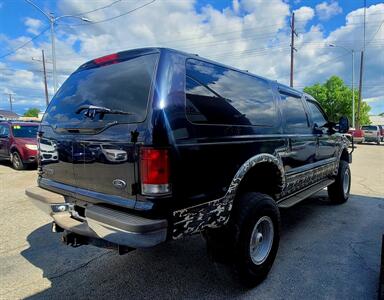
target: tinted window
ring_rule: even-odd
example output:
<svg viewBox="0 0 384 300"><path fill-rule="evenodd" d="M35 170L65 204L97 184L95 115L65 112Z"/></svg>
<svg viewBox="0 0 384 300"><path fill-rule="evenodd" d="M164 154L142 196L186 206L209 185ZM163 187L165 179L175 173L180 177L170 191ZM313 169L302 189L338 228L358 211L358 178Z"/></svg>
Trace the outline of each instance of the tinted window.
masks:
<svg viewBox="0 0 384 300"><path fill-rule="evenodd" d="M12 125L12 128L13 136L19 138L37 138L37 134L38 126L32 126L16 125Z"/></svg>
<svg viewBox="0 0 384 300"><path fill-rule="evenodd" d="M76 72L70 76L57 93L48 108L43 121L52 124L59 124L63 123L72 124L76 124L83 123L85 119L83 113L76 113L79 106L92 105L104 107L115 110L119 110L132 113L132 115L105 114L103 117L100 113L95 119L95 123L116 121L125 122L141 122L145 119L151 83L158 55L151 54L134 58L118 63L91 68ZM88 118L85 122L89 122Z"/></svg>
<svg viewBox="0 0 384 300"><path fill-rule="evenodd" d="M210 124L249 125L263 125L272 126L276 120L275 115L275 105L272 91L269 85L268 81L249 75L223 67L195 60L187 60L186 105L187 118L192 122Z"/></svg>
<svg viewBox="0 0 384 300"><path fill-rule="evenodd" d="M370 125L372 126L362 126L362 130L369 130L374 131L378 130L377 127L378 126L374 126Z"/></svg>
<svg viewBox="0 0 384 300"><path fill-rule="evenodd" d="M285 122L285 127L289 129L305 129L309 127L307 118L305 110L300 96L298 96L291 94L280 93L281 103L283 118Z"/></svg>
<svg viewBox="0 0 384 300"><path fill-rule="evenodd" d="M8 125L0 125L0 135L5 136L5 135L9 135L9 129Z"/></svg>
<svg viewBox="0 0 384 300"><path fill-rule="evenodd" d="M311 101L307 101L308 105L309 106L313 122L315 124L319 127L321 127L327 123L327 122L322 112L316 103L315 103Z"/></svg>

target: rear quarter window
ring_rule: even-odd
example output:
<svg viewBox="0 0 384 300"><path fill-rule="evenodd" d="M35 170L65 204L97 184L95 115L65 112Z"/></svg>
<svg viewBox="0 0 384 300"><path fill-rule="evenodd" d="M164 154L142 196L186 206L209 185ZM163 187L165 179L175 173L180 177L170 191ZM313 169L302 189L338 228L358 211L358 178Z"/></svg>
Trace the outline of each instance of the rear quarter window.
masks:
<svg viewBox="0 0 384 300"><path fill-rule="evenodd" d="M189 121L193 123L204 124L235 125L254 126L252 125L273 126L276 124L276 110L274 96L272 89L268 81L260 78L217 65L193 59L188 59L186 63L186 114Z"/></svg>
<svg viewBox="0 0 384 300"><path fill-rule="evenodd" d="M122 62L90 68L73 73L65 82L53 99L46 112L43 121L52 125L70 124L74 125L78 125L84 121L84 114L75 112L80 106L89 105L104 107L115 110L119 110L132 113L132 115L105 114L102 120L95 118L94 122L107 122L116 121L124 123L132 123L145 121L151 86L158 57L158 54L149 54L142 56L131 58Z"/></svg>

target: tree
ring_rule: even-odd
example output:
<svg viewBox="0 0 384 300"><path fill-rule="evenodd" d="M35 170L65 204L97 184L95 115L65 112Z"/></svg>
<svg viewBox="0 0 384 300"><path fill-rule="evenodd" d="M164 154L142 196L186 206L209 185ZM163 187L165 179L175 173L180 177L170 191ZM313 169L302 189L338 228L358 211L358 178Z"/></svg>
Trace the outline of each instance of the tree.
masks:
<svg viewBox="0 0 384 300"><path fill-rule="evenodd" d="M352 108L351 104L352 96L352 89L345 85L342 79L336 76L332 76L323 84L318 83L304 88L304 92L305 92L313 96L322 106L327 114L330 121L337 122L341 116L346 116L352 125ZM371 108L366 102L362 101L361 106L360 124L370 124L369 116L368 114ZM358 94L358 90L355 90L355 114L357 113ZM355 121L357 119L357 115L355 115Z"/></svg>
<svg viewBox="0 0 384 300"><path fill-rule="evenodd" d="M38 117L38 115L40 112L41 111L37 108L29 108L24 114L25 117Z"/></svg>

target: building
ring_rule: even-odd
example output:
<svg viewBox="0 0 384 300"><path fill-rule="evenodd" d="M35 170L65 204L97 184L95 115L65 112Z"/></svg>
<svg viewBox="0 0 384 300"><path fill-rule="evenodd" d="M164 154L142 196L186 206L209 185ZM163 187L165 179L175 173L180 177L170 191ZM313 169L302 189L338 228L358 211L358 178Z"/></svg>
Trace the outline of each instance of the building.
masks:
<svg viewBox="0 0 384 300"><path fill-rule="evenodd" d="M369 118L372 125L384 125L384 116L376 115L370 115Z"/></svg>
<svg viewBox="0 0 384 300"><path fill-rule="evenodd" d="M0 120L17 120L21 117L19 115L11 111L5 110L0 110Z"/></svg>

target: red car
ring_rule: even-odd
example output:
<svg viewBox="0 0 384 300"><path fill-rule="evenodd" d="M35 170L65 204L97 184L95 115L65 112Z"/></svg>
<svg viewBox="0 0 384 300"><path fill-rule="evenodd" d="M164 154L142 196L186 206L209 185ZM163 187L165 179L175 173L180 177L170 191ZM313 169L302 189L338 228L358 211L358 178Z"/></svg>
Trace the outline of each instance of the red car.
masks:
<svg viewBox="0 0 384 300"><path fill-rule="evenodd" d="M365 135L364 130L360 129L350 128L348 132L353 138L355 143L364 143L365 141Z"/></svg>
<svg viewBox="0 0 384 300"><path fill-rule="evenodd" d="M23 170L29 165L36 165L38 153L37 142L37 133L39 124L37 123L11 121L0 121L0 159L5 159L10 160L14 169L19 170Z"/></svg>

